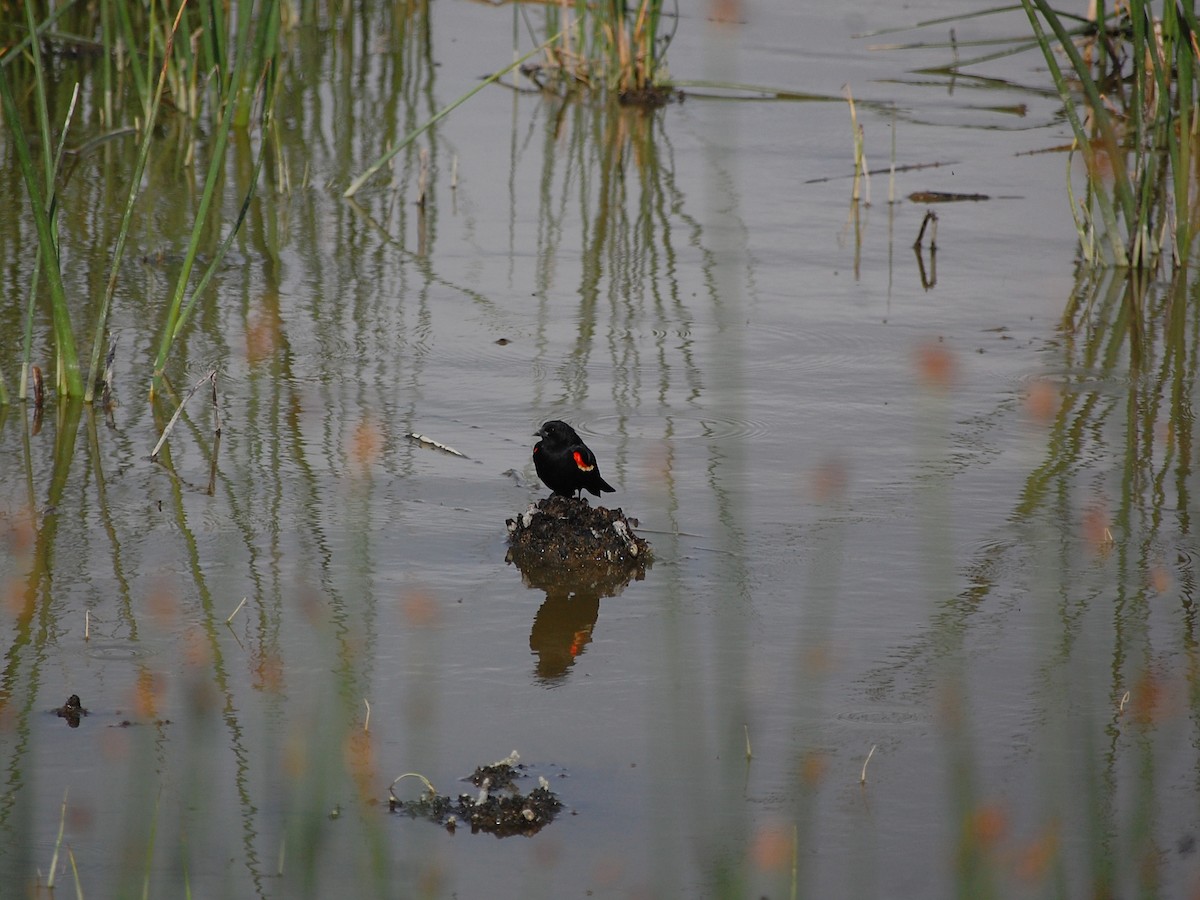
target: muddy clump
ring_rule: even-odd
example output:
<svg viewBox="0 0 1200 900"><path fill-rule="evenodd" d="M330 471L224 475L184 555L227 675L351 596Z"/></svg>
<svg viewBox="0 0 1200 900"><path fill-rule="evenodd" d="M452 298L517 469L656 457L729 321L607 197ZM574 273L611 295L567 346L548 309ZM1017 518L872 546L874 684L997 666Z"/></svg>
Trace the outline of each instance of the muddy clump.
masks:
<svg viewBox="0 0 1200 900"><path fill-rule="evenodd" d="M608 571L641 577L652 556L650 544L633 531L639 522L626 517L620 508L613 510L601 506L593 507L584 499L552 495L530 506L524 513L507 520L510 548L507 559L523 570L549 568L584 573L601 573Z"/></svg>
<svg viewBox="0 0 1200 900"><path fill-rule="evenodd" d="M544 777L539 777L537 787L522 795L517 784L517 779L527 777L525 767L517 762L519 758L515 751L508 759L490 765L478 767L467 780L480 789L476 795L460 794L457 799L437 794L426 781L428 790L415 800L402 802L389 788L389 809L393 812L404 812L412 818L423 818L441 825L453 833L460 824L468 825L473 833L484 832L500 837L517 835L532 836L553 820L562 807L562 803L550 788Z"/></svg>

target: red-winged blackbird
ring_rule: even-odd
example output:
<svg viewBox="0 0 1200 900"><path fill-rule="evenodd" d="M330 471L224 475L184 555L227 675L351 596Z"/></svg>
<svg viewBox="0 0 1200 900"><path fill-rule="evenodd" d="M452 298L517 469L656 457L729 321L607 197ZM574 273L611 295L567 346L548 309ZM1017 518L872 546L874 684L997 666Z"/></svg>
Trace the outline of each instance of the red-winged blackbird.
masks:
<svg viewBox="0 0 1200 900"><path fill-rule="evenodd" d="M568 497L586 490L597 497L603 492L615 492L614 488L601 477L595 456L568 424L558 420L551 420L544 423L535 434L542 439L533 448L533 458L538 476L554 493Z"/></svg>

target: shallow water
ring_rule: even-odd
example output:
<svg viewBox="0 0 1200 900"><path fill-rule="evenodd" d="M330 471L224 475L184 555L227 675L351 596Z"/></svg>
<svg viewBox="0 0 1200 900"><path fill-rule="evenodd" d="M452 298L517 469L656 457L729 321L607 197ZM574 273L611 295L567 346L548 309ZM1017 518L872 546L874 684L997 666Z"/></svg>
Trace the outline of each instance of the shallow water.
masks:
<svg viewBox="0 0 1200 900"><path fill-rule="evenodd" d="M418 213L416 149L351 203L340 192L381 150L510 59L511 10L434 4L428 26L375 12L351 29L296 29L280 115L284 173L275 166L232 257L168 367L178 395L215 365L223 429L217 444L206 390L196 395L158 464L147 459L178 399L145 401L159 316L192 199L168 140L113 312L118 400L110 425L94 412L0 410L5 612L3 870L9 885L45 876L67 791L66 837L88 896L138 892L147 867L154 893L229 896L772 896L816 896L910 896L1134 893L1176 897L1200 887L1193 536L1197 306L1191 286L1154 283L1141 292L1079 274L1061 153L1066 137L1040 56L1030 53L982 66L986 80L911 73L950 51L872 51L855 31L947 15L944 4L884 13L865 5L821 12L775 3L746 6L736 27L685 16L670 54L672 75L787 87L837 99L852 86L871 166L904 165L942 164L896 175L896 204L877 173L868 206L851 204L852 139L846 103L717 100L691 88L685 101L650 114L490 88L441 123L431 141L429 202ZM543 494L529 458L533 430L549 417L576 425L656 552L653 568L615 597L548 598L505 562L505 520ZM387 786L401 772L421 772L446 794L474 790L457 779L515 749L567 804L563 815L531 839L451 833L386 812ZM63 199L75 297L104 277L107 250L79 236L114 229L101 172L124 164L131 147L110 144L77 170ZM936 255L911 249L927 207L902 199L917 189L989 194L990 201L940 205ZM20 222L1 243L6 295L24 297L32 226ZM1025 33L1020 15L959 23L958 40ZM91 713L73 730L50 711L75 692ZM19 345L20 302L0 318L9 361ZM455 458L408 439L422 433L465 454ZM5 191L24 190L6 150Z"/></svg>

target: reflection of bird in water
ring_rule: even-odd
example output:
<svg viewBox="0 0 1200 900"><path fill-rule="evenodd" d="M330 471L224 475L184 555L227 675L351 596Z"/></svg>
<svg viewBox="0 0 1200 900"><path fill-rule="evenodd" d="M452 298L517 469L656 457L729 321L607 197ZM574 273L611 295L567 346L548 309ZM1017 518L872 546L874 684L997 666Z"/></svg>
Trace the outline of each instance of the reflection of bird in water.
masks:
<svg viewBox="0 0 1200 900"><path fill-rule="evenodd" d="M598 497L601 493L616 491L601 476L595 455L582 441L578 434L566 423L556 419L544 423L535 434L542 438L534 447L532 456L538 476L554 493L566 496L581 495L584 489Z"/></svg>
<svg viewBox="0 0 1200 900"><path fill-rule="evenodd" d="M538 680L550 682L561 680L592 638L592 633L598 617L600 596L596 593L583 594L561 591L548 594L545 601L536 613L530 636L530 649L539 657L535 670Z"/></svg>

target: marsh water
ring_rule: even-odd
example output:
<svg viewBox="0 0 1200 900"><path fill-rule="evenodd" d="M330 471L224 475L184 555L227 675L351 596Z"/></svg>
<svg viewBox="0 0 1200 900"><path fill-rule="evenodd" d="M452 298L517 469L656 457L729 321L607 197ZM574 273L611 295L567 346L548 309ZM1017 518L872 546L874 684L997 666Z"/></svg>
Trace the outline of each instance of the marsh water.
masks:
<svg viewBox="0 0 1200 900"><path fill-rule="evenodd" d="M1189 278L1142 280L1082 267L1067 189L1069 133L1037 50L953 72L918 70L968 55L970 41L1026 35L1020 11L949 25L869 39L856 34L959 12L958 4L772 3L744 4L731 24L683 7L668 60L675 79L788 89L788 97L688 86L683 101L652 110L540 94L527 83L490 86L428 132L350 202L341 193L387 147L512 59L513 9L457 1L329 15L288 28L274 151L242 232L166 369L171 387L147 399L164 304L193 215L205 144L180 117L162 125L112 312L116 407L0 407L0 584L3 588L0 895L20 896L47 882L94 896L295 897L699 897L1190 896L1200 889L1200 696L1195 598L1196 383L1200 306ZM646 575L603 597L570 582L528 584L506 559L506 521L546 494L529 460L534 430L553 417L576 426L617 491L601 500L636 518L655 555ZM565 810L535 835L500 839L388 812L388 786L401 773L420 773L447 795L476 791L460 778L517 750L531 784L545 776ZM62 193L62 245L82 336L104 279L135 144L113 139L80 157ZM36 233L26 212L2 225L1 371L14 385ZM868 196L852 201L853 135L843 87L852 89L871 176ZM231 149L225 233L253 161L251 139ZM215 369L219 440L209 386L192 397L157 462L149 456L180 401ZM63 54L52 69L61 103L91 63ZM0 176L13 209L26 197L6 132ZM34 331L34 363L53 370L47 318ZM907 198L933 190L988 198L933 206ZM937 212L936 249L912 247L928 210ZM53 710L75 693L89 712L73 727ZM77 145L101 129L93 109L82 110ZM427 155L425 207L416 205L423 150ZM420 781L402 779L396 795L417 798Z"/></svg>

